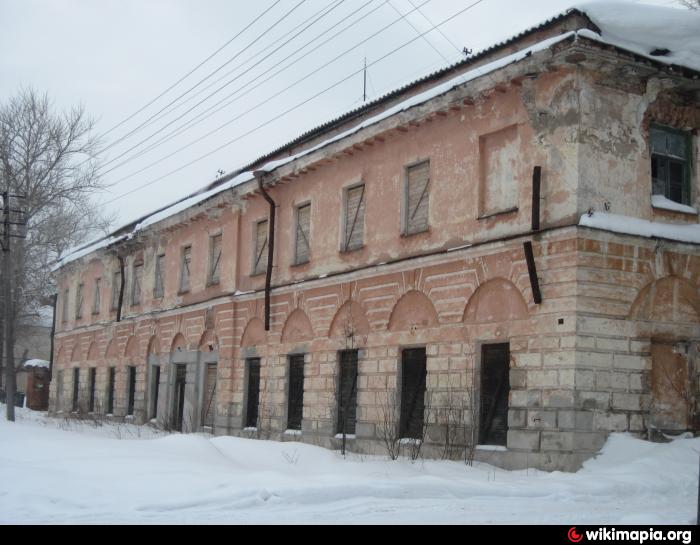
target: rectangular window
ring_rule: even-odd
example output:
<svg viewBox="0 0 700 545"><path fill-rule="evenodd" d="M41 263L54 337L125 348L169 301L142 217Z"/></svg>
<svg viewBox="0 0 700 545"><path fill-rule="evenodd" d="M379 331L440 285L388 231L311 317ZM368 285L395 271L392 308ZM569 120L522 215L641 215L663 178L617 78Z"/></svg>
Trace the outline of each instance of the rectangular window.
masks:
<svg viewBox="0 0 700 545"><path fill-rule="evenodd" d="M652 194L662 196L674 202L687 205L691 203L690 179L691 169L691 139L688 133L668 128L653 126L650 130L650 138L652 177Z"/></svg>
<svg viewBox="0 0 700 545"><path fill-rule="evenodd" d="M222 253L222 234L218 234L210 237L210 246L209 269L208 284L212 285L220 283L220 269Z"/></svg>
<svg viewBox="0 0 700 545"><path fill-rule="evenodd" d="M107 414L114 414L114 403L115 383L116 367L110 367L108 374L107 399L107 406L106 408Z"/></svg>
<svg viewBox="0 0 700 545"><path fill-rule="evenodd" d="M76 319L82 318L83 306L83 298L84 284L80 282L77 287L76 296L76 304L75 315Z"/></svg>
<svg viewBox="0 0 700 545"><path fill-rule="evenodd" d="M165 263L165 254L161 254L156 257L154 286L153 297L157 299L164 297L164 285Z"/></svg>
<svg viewBox="0 0 700 545"><path fill-rule="evenodd" d="M509 344L482 345L481 378L481 391L479 439L479 444L505 446L507 441L508 421L508 403L510 390L509 379L510 358L509 349Z"/></svg>
<svg viewBox="0 0 700 545"><path fill-rule="evenodd" d="M345 207L342 250L344 252L360 249L363 245L363 239L365 208L365 185L364 184L349 188L345 192Z"/></svg>
<svg viewBox="0 0 700 545"><path fill-rule="evenodd" d="M202 413L202 426L214 429L215 404L217 377L217 363L208 363L206 367L206 371L204 391L204 395Z"/></svg>
<svg viewBox="0 0 700 545"><path fill-rule="evenodd" d="M131 301L131 305L139 305L141 302L141 287L142 283L143 263L134 263L132 271L132 278Z"/></svg>
<svg viewBox="0 0 700 545"><path fill-rule="evenodd" d="M304 382L304 355L295 355L289 357L289 376L288 415L287 430L302 430L303 406Z"/></svg>
<svg viewBox="0 0 700 545"><path fill-rule="evenodd" d="M80 368L74 368L73 373L73 386L72 409L73 412L78 412L79 408L79 378Z"/></svg>
<svg viewBox="0 0 700 545"><path fill-rule="evenodd" d="M261 274L265 272L267 267L267 256L266 252L268 243L268 220L261 220L254 224L254 237L253 246L254 250L253 261L253 267L252 271L253 275Z"/></svg>
<svg viewBox="0 0 700 545"><path fill-rule="evenodd" d="M100 312L101 304L101 278L97 278L95 281L92 314L97 316Z"/></svg>
<svg viewBox="0 0 700 545"><path fill-rule="evenodd" d="M181 261L180 282L179 289L179 293L187 293L190 289L191 260L191 246L185 246L182 250Z"/></svg>
<svg viewBox="0 0 700 545"><path fill-rule="evenodd" d="M134 413L135 396L136 382L136 366L128 366L128 380L127 411L127 415L133 415Z"/></svg>
<svg viewBox="0 0 700 545"><path fill-rule="evenodd" d="M111 305L111 310L117 310L119 305L119 301L121 288L121 271L118 270L113 273L112 282Z"/></svg>
<svg viewBox="0 0 700 545"><path fill-rule="evenodd" d="M160 382L160 372L161 370L159 365L152 366L151 377L152 384L151 385L151 403L150 418L152 419L157 417L158 409L159 384Z"/></svg>
<svg viewBox="0 0 700 545"><path fill-rule="evenodd" d="M95 411L95 398L96 376L96 368L93 367L89 369L89 404L88 409L91 414Z"/></svg>
<svg viewBox="0 0 700 545"><path fill-rule="evenodd" d="M248 377L246 416L245 427L252 428L258 427L259 400L260 390L260 358L251 358L246 360Z"/></svg>
<svg viewBox="0 0 700 545"><path fill-rule="evenodd" d="M295 254L294 263L299 264L307 263L310 258L310 222L311 204L306 204L296 208L296 214Z"/></svg>
<svg viewBox="0 0 700 545"><path fill-rule="evenodd" d="M62 311L62 322L65 323L68 321L69 303L69 291L67 288L64 292Z"/></svg>
<svg viewBox="0 0 700 545"><path fill-rule="evenodd" d="M357 396L358 356L358 350L347 350L340 352L340 370L338 404L338 415L337 434L354 435L356 426Z"/></svg>
<svg viewBox="0 0 700 545"><path fill-rule="evenodd" d="M409 235L423 232L428 230L429 208L429 187L430 161L423 162L406 168L405 215L404 234Z"/></svg>
<svg viewBox="0 0 700 545"><path fill-rule="evenodd" d="M401 393L400 438L422 439L423 435L426 383L427 370L426 365L426 348L405 349L402 354Z"/></svg>

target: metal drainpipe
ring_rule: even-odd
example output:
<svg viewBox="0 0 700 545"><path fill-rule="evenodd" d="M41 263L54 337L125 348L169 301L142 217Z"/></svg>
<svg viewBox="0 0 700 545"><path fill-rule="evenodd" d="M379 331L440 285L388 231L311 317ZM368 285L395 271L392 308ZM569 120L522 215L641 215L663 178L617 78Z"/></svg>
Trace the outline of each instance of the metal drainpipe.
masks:
<svg viewBox="0 0 700 545"><path fill-rule="evenodd" d="M121 321L121 317L123 301L125 282L124 260L122 256L116 256L119 262L120 270L120 289L118 303L116 323Z"/></svg>
<svg viewBox="0 0 700 545"><path fill-rule="evenodd" d="M269 217L268 242L268 253L265 286L265 331L270 331L270 298L272 274L274 251L275 220L276 204L265 190L263 185L264 171L255 171L254 174L258 182L259 189L264 198L268 203L270 208Z"/></svg>

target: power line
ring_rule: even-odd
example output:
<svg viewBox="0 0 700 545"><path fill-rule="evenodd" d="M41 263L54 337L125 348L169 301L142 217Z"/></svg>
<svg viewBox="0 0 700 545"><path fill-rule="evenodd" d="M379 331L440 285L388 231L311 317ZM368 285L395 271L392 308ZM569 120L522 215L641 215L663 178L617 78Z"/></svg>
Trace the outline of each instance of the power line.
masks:
<svg viewBox="0 0 700 545"><path fill-rule="evenodd" d="M255 110L266 104L317 73L344 56L385 31L403 19L415 10L402 15L373 34L352 46L329 61L308 73L285 88L264 100L256 105L196 139L181 147L173 152L126 176L116 181L114 185L118 184L156 165L199 142L210 136ZM272 77L271 76L243 94L237 100L246 95ZM433 0L424 0L421 6L426 4ZM233 101L223 107L230 105ZM110 170L116 169L116 166Z"/></svg>
<svg viewBox="0 0 700 545"><path fill-rule="evenodd" d="M183 165L136 188L104 203L109 204L151 185L200 161L244 138L279 119L304 105L360 73L363 69L356 71L321 91L267 121L212 150ZM478 0L468 6L457 12L422 34L429 33L452 20L470 9L483 2L485 0ZM419 39L421 36L416 36L368 65L368 67L378 63Z"/></svg>
<svg viewBox="0 0 700 545"><path fill-rule="evenodd" d="M165 129L178 121L229 85L253 69L282 48L320 20L345 2L347 0L337 0L331 9L322 14L293 36L284 42L262 59L246 70L211 93L174 119L170 121L156 131L115 157L103 164L103 167L114 162L150 140ZM118 167L114 167L101 173L102 175L107 174Z"/></svg>
<svg viewBox="0 0 700 545"><path fill-rule="evenodd" d="M263 36L269 32L290 15L303 4L308 0L301 0L296 5L273 23L273 24L260 34L251 42L232 57L194 85L173 100L135 128L111 143L101 150L100 153L104 152L130 136L145 126L158 115L173 104L178 101L233 61L260 40Z"/></svg>
<svg viewBox="0 0 700 545"><path fill-rule="evenodd" d="M274 65L265 71L236 89L208 108L191 119L180 125L143 150L116 165L101 174L106 174L140 157L158 147L165 142L169 141L209 118L215 114L231 105L283 72L290 68L326 44L382 7L388 0L384 2L348 25L303 55L286 66L275 72L236 98L219 107L223 102L236 95L253 83L324 35L338 26L334 25L315 37ZM370 0L354 12L356 13L360 11L374 0ZM187 112L178 117L175 121L181 119ZM158 134L164 127L151 136ZM323 65L319 70L328 65Z"/></svg>
<svg viewBox="0 0 700 545"><path fill-rule="evenodd" d="M423 35L422 37L425 42L441 57L442 57L445 62L448 62L447 59L427 37ZM420 34L420 31L407 17L405 20L416 32L416 33ZM390 7L397 13L401 16L401 11L389 1ZM414 6L414 12L418 9Z"/></svg>
<svg viewBox="0 0 700 545"><path fill-rule="evenodd" d="M276 0L270 7L265 10L251 22L214 52L187 73L149 102L131 115L112 127L99 137L102 138L127 122L150 106L187 78L226 47L247 30L277 5L282 0Z"/></svg>
<svg viewBox="0 0 700 545"><path fill-rule="evenodd" d="M463 50L452 41L442 30L438 28L438 32L456 49L460 56L464 56ZM417 8L418 13L432 26L434 26L432 21L424 12L424 11L419 8ZM412 0L407 1L414 7L416 7Z"/></svg>

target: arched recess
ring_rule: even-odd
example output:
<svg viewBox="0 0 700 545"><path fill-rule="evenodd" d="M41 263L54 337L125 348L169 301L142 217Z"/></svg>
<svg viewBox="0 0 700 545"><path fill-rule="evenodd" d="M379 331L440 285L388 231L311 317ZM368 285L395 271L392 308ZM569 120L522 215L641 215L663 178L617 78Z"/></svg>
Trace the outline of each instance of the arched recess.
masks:
<svg viewBox="0 0 700 545"><path fill-rule="evenodd" d="M80 362L82 359L81 343L78 341L74 347L71 353L71 363Z"/></svg>
<svg viewBox="0 0 700 545"><path fill-rule="evenodd" d="M139 348L137 336L131 335L128 340L125 347L124 357L131 361L136 360L139 356Z"/></svg>
<svg viewBox="0 0 700 545"><path fill-rule="evenodd" d="M649 419L652 428L664 432L675 432L689 430L697 430L700 426L700 401L697 394L698 369L700 348L700 300L696 287L684 278L669 276L651 282L640 291L630 308L628 318L636 324L636 336L650 340L651 365L649 379L651 402Z"/></svg>
<svg viewBox="0 0 700 545"><path fill-rule="evenodd" d="M147 357L150 357L152 355L156 355L160 354L160 344L157 336L153 335L149 340L147 351Z"/></svg>
<svg viewBox="0 0 700 545"><path fill-rule="evenodd" d="M105 353L105 359L116 359L119 357L118 350L118 343L116 337L113 337L108 344Z"/></svg>
<svg viewBox="0 0 700 545"><path fill-rule="evenodd" d="M266 334L263 321L260 318L254 317L247 324L241 339L241 347L252 347L265 344L266 340Z"/></svg>
<svg viewBox="0 0 700 545"><path fill-rule="evenodd" d="M218 338L215 332L211 330L206 330L200 338L198 345L200 351L205 352L213 352L218 351L219 347L219 343Z"/></svg>
<svg viewBox="0 0 700 545"><path fill-rule="evenodd" d="M176 335L171 343L170 350L171 353L178 352L187 351L187 343L185 337L180 333L176 334Z"/></svg>
<svg viewBox="0 0 700 545"><path fill-rule="evenodd" d="M433 327L438 325L438 315L436 310L430 299L424 293L413 290L404 294L395 305L391 313L388 326L389 331L397 331L412 330L418 328L426 328Z"/></svg>
<svg viewBox="0 0 700 545"><path fill-rule="evenodd" d="M287 343L292 342L297 343L312 340L314 335L310 320L304 311L300 309L296 309L288 316L282 331L281 343Z"/></svg>
<svg viewBox="0 0 700 545"><path fill-rule="evenodd" d="M509 322L529 318L529 313L526 301L518 288L511 281L501 278L495 278L484 283L473 293L466 307L463 317L463 321L469 323L484 323Z"/></svg>
<svg viewBox="0 0 700 545"><path fill-rule="evenodd" d="M329 338L347 338L352 336L367 335L370 329L370 325L363 307L358 303L354 301L346 301L339 309L336 313L332 321L329 331Z"/></svg>
<svg viewBox="0 0 700 545"><path fill-rule="evenodd" d="M55 363L59 364L63 364L67 362L65 360L67 352L67 351L64 346L60 346L57 350L55 358Z"/></svg>
<svg viewBox="0 0 700 545"><path fill-rule="evenodd" d="M99 347L97 342L93 341L90 345L87 354L87 360L91 362L95 362L95 361L99 360L100 356L99 355Z"/></svg>

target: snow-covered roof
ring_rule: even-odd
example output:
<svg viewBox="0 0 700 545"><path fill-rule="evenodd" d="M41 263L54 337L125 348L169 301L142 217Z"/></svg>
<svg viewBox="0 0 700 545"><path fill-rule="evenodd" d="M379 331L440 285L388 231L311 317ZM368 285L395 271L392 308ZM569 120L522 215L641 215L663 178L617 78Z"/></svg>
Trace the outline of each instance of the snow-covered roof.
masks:
<svg viewBox="0 0 700 545"><path fill-rule="evenodd" d="M474 79L521 60L534 52L543 50L571 37L582 37L622 49L662 64L679 66L700 72L700 13L674 8L660 7L622 1L598 1L579 4L539 25L523 31L516 38L521 37L571 13L585 15L601 32L584 28L547 39L479 67L463 72L370 117L349 128L341 133L297 154L277 160L270 160L254 169L269 172L338 141L398 113L424 103ZM239 185L254 180L253 169L258 163L256 162L184 198L116 231L111 235L70 251L53 266L54 271L67 264L93 252L130 238L147 227L203 202L214 196ZM444 73L470 64L498 47L492 46L468 59L446 69ZM367 106L363 111L369 111L387 98L382 97ZM408 89L425 81L425 77L404 88ZM288 144L274 153L279 153L293 144ZM513 38L497 46L513 43Z"/></svg>
<svg viewBox="0 0 700 545"><path fill-rule="evenodd" d="M49 361L38 359L31 359L24 362L23 366L26 367L47 368L47 370L50 366L50 365Z"/></svg>

